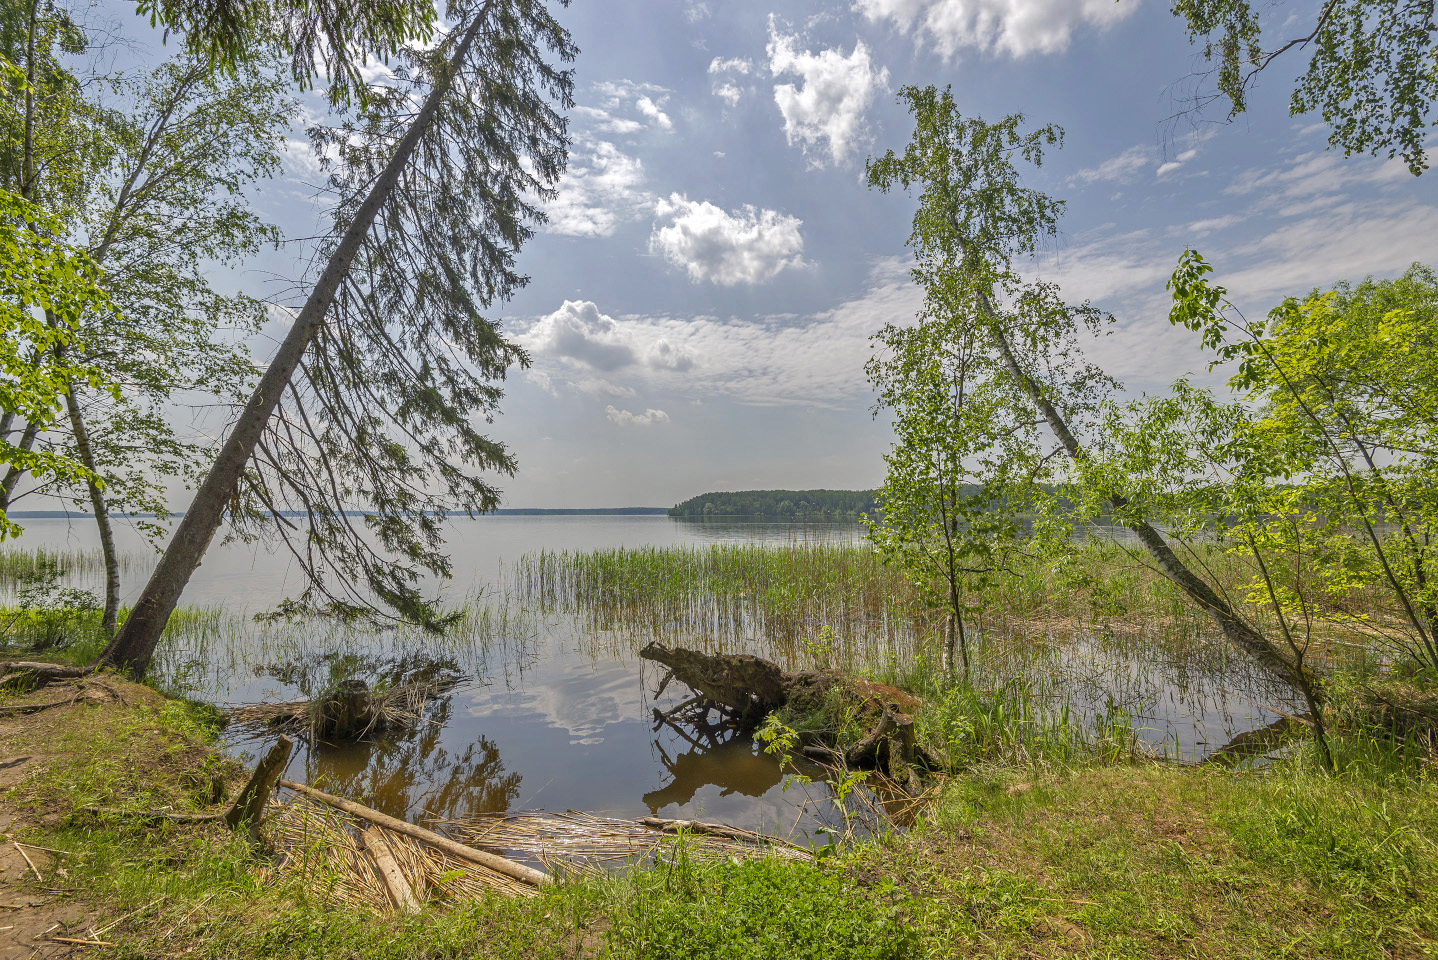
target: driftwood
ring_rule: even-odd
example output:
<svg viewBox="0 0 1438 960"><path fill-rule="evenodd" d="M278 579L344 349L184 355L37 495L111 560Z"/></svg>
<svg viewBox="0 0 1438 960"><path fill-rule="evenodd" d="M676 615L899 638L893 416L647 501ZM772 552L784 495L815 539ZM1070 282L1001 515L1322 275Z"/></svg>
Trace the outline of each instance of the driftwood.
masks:
<svg viewBox="0 0 1438 960"><path fill-rule="evenodd" d="M90 675L95 671L89 667L78 667L42 662L16 661L7 661L0 665L0 689L36 689L55 681L79 679Z"/></svg>
<svg viewBox="0 0 1438 960"><path fill-rule="evenodd" d="M418 914L421 909L420 903L378 827L370 826L362 831L366 852L372 861L392 900L401 913Z"/></svg>
<svg viewBox="0 0 1438 960"><path fill-rule="evenodd" d="M453 857L473 863L533 886L542 886L552 882L552 878L546 873L489 852L471 847L403 820L392 817L353 801L334 796L309 786L281 779L281 786L397 833L428 843Z"/></svg>
<svg viewBox="0 0 1438 960"><path fill-rule="evenodd" d="M246 827L252 839L258 840L258 830L270 795L289 761L294 742L289 736L281 736L257 765L251 777L222 819L231 829L238 829L242 824Z"/></svg>
<svg viewBox="0 0 1438 960"><path fill-rule="evenodd" d="M739 722L747 726L757 725L769 713L783 705L787 698L783 670L771 661L747 654L711 655L678 647L668 648L652 642L641 650L639 657L663 664L670 671L661 682L660 690L672 679L678 679L697 692L702 700L723 708Z"/></svg>
<svg viewBox="0 0 1438 960"><path fill-rule="evenodd" d="M869 733L845 752L819 742L801 747L802 754L833 766L881 771L913 797L922 791L920 771L938 768L930 755L916 742L912 712L920 703L914 696L886 685L847 676L833 670L787 672L771 661L747 654L712 655L677 647L671 649L652 642L641 650L639 656L668 668L658 687L660 691L676 678L698 694L666 713L655 710L656 729L666 723L695 745L702 747L696 735L716 746L723 742L722 729L748 730L758 725L768 713L787 705L804 714L820 710L837 687L859 722L870 726ZM730 722L716 725L708 717L716 710ZM676 721L688 723L693 733L681 729Z"/></svg>

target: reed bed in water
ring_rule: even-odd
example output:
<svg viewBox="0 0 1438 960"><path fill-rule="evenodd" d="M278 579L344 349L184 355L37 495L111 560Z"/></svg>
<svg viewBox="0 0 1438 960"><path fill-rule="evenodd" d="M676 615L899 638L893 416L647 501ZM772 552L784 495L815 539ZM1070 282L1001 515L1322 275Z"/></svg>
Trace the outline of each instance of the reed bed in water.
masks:
<svg viewBox="0 0 1438 960"><path fill-rule="evenodd" d="M65 577L103 577L105 571L103 555L99 549L0 546L0 590L14 589L21 584L52 573ZM146 569L155 562L154 555L134 552L122 552L117 557L122 573Z"/></svg>
<svg viewBox="0 0 1438 960"><path fill-rule="evenodd" d="M864 546L804 542L780 547L755 544L728 544L703 547L622 548L584 552L541 552L524 556L511 571L511 590L525 604L575 615L589 631L618 631L631 641L683 639L721 649L739 646L749 638L764 637L773 656L793 662L803 653L802 643L821 635L847 649L855 645L870 648L903 644L911 639L915 622L929 618L908 581Z"/></svg>

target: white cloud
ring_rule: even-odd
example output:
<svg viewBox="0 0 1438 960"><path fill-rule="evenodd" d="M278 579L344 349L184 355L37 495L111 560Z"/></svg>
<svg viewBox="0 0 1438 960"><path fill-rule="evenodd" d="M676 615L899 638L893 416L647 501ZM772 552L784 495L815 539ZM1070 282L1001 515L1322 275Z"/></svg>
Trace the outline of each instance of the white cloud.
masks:
<svg viewBox="0 0 1438 960"><path fill-rule="evenodd" d="M660 108L667 98L663 98L657 103L648 96L640 95L635 102L636 108L640 113L654 121L657 126L666 130L672 128L672 121L664 111Z"/></svg>
<svg viewBox="0 0 1438 960"><path fill-rule="evenodd" d="M665 411L657 409L648 409L640 414L634 414L627 410L616 409L613 405L608 405L605 412L609 420L621 426L649 426L655 424L670 422L670 417Z"/></svg>
<svg viewBox="0 0 1438 960"><path fill-rule="evenodd" d="M661 337L647 350L646 361L652 368L684 372L693 368L695 364L695 359L692 354L680 347L673 345L666 339Z"/></svg>
<svg viewBox="0 0 1438 960"><path fill-rule="evenodd" d="M672 129L672 120L662 109L671 91L657 84L620 80L596 82L590 86L586 102L576 105L571 112L573 116L583 121L590 132L627 136L636 134L652 127L666 131Z"/></svg>
<svg viewBox="0 0 1438 960"><path fill-rule="evenodd" d="M797 75L801 85L786 83L774 85L774 98L783 118L786 138L790 145L798 144L816 165L823 165L810 154L825 151L834 164L841 164L862 145L866 134L864 115L879 91L888 88L888 70L874 68L866 46L859 40L850 56L844 56L837 48L814 53L796 48L798 37L779 34L772 14L769 23L770 38L766 49L771 73L777 78L787 75Z"/></svg>
<svg viewBox="0 0 1438 960"><path fill-rule="evenodd" d="M1201 238L1215 232L1223 231L1244 221L1246 217L1240 214L1229 214L1195 221L1169 231L1174 235Z"/></svg>
<svg viewBox="0 0 1438 960"><path fill-rule="evenodd" d="M559 185L557 197L546 206L549 232L576 237L610 237L621 223L644 219L653 208L657 198L644 188L645 172L641 161L624 153L612 143L604 140L577 144L568 169Z"/></svg>
<svg viewBox="0 0 1438 960"><path fill-rule="evenodd" d="M719 74L729 72L734 72L747 75L752 69L752 63L749 59L739 58L722 59L716 56L711 62L708 68L709 74Z"/></svg>
<svg viewBox="0 0 1438 960"><path fill-rule="evenodd" d="M708 66L708 73L716 78L711 87L711 93L725 102L728 107L734 108L749 90L743 86L731 75L748 76L754 66L750 60L741 58L732 58L726 59L715 57Z"/></svg>
<svg viewBox="0 0 1438 960"><path fill-rule="evenodd" d="M1070 185L1087 185L1098 182L1109 182L1126 183L1130 182L1154 162L1152 149L1141 146L1134 146L1094 167L1079 170L1069 178Z"/></svg>
<svg viewBox="0 0 1438 960"><path fill-rule="evenodd" d="M646 129L646 125L638 120L613 116L608 110L578 104L572 111L573 115L590 121L590 125L593 131L624 136L630 135Z"/></svg>
<svg viewBox="0 0 1438 960"><path fill-rule="evenodd" d="M1197 155L1197 148L1192 148L1177 154L1175 158L1160 165L1155 172L1156 177L1161 178L1174 171L1178 170Z"/></svg>
<svg viewBox="0 0 1438 960"><path fill-rule="evenodd" d="M623 341L642 362L607 375L612 380L617 373L644 392L657 391L695 403L718 397L753 406L793 405L835 407L869 399L869 388L861 372L872 351L869 338L886 323L911 324L922 302L922 294L908 277L908 259L893 258L880 261L873 270L866 293L815 314L763 316L750 318L634 316L612 321L622 330ZM547 370L554 379L575 388L595 375L572 360L562 360ZM535 349L537 365L545 365L554 355ZM580 307L598 309L591 304L565 304L561 311ZM529 334L520 341L530 347ZM535 325L546 325L554 314Z"/></svg>
<svg viewBox="0 0 1438 960"><path fill-rule="evenodd" d="M853 6L872 21L888 20L904 35L912 34L919 44L930 43L946 60L963 48L972 48L982 52L1003 53L1018 57L1033 53L1058 53L1068 46L1074 29L1083 25L1103 29L1130 15L1138 4L1133 0L932 0L858 0Z"/></svg>
<svg viewBox="0 0 1438 960"><path fill-rule="evenodd" d="M722 100L731 108L736 107L745 94L744 89L731 82L725 81L717 83L711 88L713 94Z"/></svg>
<svg viewBox="0 0 1438 960"><path fill-rule="evenodd" d="M689 23L694 24L704 19L708 18L711 14L709 3L704 0L696 0L696 2L690 2L686 4L684 14L685 18Z"/></svg>
<svg viewBox="0 0 1438 960"><path fill-rule="evenodd" d="M599 371L610 372L635 364L638 359L630 338L616 320L600 312L596 304L589 301L566 301L557 310L541 318L523 334L516 338L520 345L536 353L570 360Z"/></svg>
<svg viewBox="0 0 1438 960"><path fill-rule="evenodd" d="M651 251L662 254L667 261L684 269L692 282L708 281L724 286L759 283L769 280L785 269L803 266L801 220L769 209L759 210L749 204L730 214L710 202L691 201L676 192L656 206L657 221L650 242Z"/></svg>
<svg viewBox="0 0 1438 960"><path fill-rule="evenodd" d="M592 397L599 398L627 399L635 397L638 393L632 387L616 384L603 378L593 377L574 381L572 385L577 390Z"/></svg>

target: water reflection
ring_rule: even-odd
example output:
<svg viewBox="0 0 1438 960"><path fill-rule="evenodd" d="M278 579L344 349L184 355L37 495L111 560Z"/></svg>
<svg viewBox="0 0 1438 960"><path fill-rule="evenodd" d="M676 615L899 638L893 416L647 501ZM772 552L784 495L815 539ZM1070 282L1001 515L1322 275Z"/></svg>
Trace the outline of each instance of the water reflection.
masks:
<svg viewBox="0 0 1438 960"><path fill-rule="evenodd" d="M457 596L472 602L462 630L441 638L396 629L367 631L321 621L259 627L245 613L269 608L284 595L288 570L285 558L223 548L207 558L184 602L223 602L213 626L169 639L156 665L171 687L224 705L307 697L345 669L394 682L430 663L463 673L474 680L431 703L425 722L374 744L298 752L289 775L365 801L392 815L457 817L527 807L600 811L620 816L699 816L748 826L795 824L809 795L785 789L785 770L745 739L702 744L650 729L652 709L634 647L650 639L771 657L790 669L818 665L817 657L868 669L900 665L924 652L922 632L890 605L892 590L850 590L816 564L813 593L781 592L781 584L721 583L706 595L690 573L665 580L674 593L642 612L629 591L609 609L585 606L562 593L547 607L507 592L506 570L537 549L589 551L624 546L699 546L717 543L846 543L862 536L855 524L759 524L643 517L500 517L453 524ZM993 692L1018 683L1046 711L1068 710L1085 723L1122 711L1156 749L1186 760L1201 758L1245 731L1266 727L1273 718L1266 705L1292 712L1284 692L1216 639L1201 632L1042 630L1019 624L989 631L996 642L978 685ZM849 579L859 585L879 582L862 570Z"/></svg>
<svg viewBox="0 0 1438 960"><path fill-rule="evenodd" d="M654 750L670 779L667 785L644 794L642 801L652 815L671 805L682 806L690 804L701 789L710 786L718 788L720 798L736 794L750 797L761 797L780 785L784 777L784 770L776 758L765 754L747 737L738 737L712 747L692 746L684 753L672 758L658 739L653 742Z"/></svg>

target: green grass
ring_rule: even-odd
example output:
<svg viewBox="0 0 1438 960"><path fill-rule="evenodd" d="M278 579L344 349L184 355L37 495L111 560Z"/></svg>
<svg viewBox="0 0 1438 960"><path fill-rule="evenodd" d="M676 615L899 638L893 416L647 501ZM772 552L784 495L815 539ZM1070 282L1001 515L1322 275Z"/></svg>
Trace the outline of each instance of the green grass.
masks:
<svg viewBox="0 0 1438 960"><path fill-rule="evenodd" d="M1302 753L1262 773L1144 764L990 764L947 785L931 813L912 830L811 865L777 861L700 863L674 848L654 867L615 877L564 881L533 899L493 898L427 910L413 918L379 917L327 903L320 888L275 875L246 843L222 833L136 827L119 818L62 817L54 827L25 833L32 842L75 852L60 883L115 918L138 911L109 934L116 957L187 956L446 960L464 957L610 957L616 960L989 957L1419 957L1438 953L1438 784L1433 777L1352 761L1340 776L1322 775ZM205 747L214 731L209 715L183 703L153 700L81 714L53 742L72 757L7 797L25 809L51 812L86 803L195 808L193 773L212 775Z"/></svg>
<svg viewBox="0 0 1438 960"><path fill-rule="evenodd" d="M1438 826L1431 815L1438 793L1433 781L1375 782L1367 773L1342 777L1317 775L1304 764L1262 774L1165 767L1091 768L1037 777L1009 772L953 785L927 827L856 857L851 867L862 874L902 877L912 897L905 909L936 955L1134 957L1377 957L1434 955L1438 945Z"/></svg>

